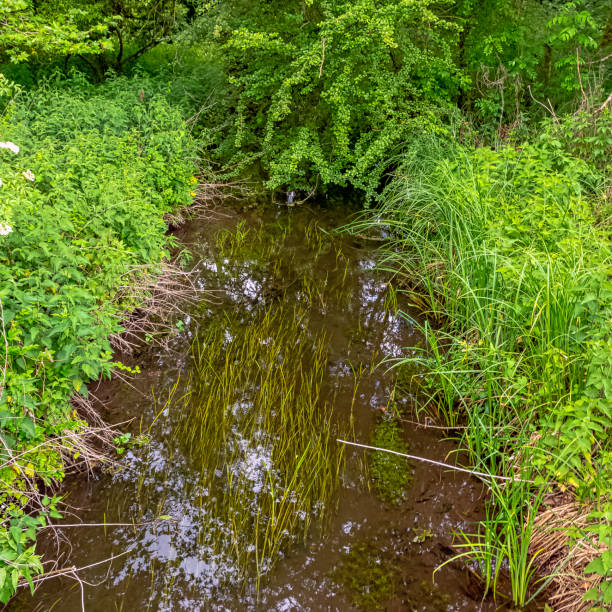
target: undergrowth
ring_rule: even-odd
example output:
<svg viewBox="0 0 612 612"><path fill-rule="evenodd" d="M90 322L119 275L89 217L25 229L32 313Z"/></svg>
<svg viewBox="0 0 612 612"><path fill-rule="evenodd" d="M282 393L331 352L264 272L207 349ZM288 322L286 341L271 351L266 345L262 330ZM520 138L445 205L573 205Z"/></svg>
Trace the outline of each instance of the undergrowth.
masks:
<svg viewBox="0 0 612 612"><path fill-rule="evenodd" d="M163 216L191 203L195 153L181 113L165 99L161 83L143 77L115 79L95 88L76 75L72 80L51 83L28 93L18 92L4 102L6 106L0 122L0 133L4 146L0 151L0 341L0 601L6 602L20 581L43 569L32 545L37 527L44 526L49 516L57 516L56 499L50 492L70 468L78 467L84 460L80 434L88 431L87 415L79 414L71 400L78 396L87 398L87 382L110 375L113 365L109 335L120 333L122 316L138 304L121 289L135 281L144 268L155 275L173 243Z"/></svg>
<svg viewBox="0 0 612 612"><path fill-rule="evenodd" d="M533 570L522 533L545 496L568 493L593 513L586 533L567 523L567 543L588 539L592 546L591 558L570 569L579 575L575 584L565 580L552 597L561 603L569 593L580 603L582 596L605 605L611 604L612 533L609 520L612 510L612 385L612 324L611 245L608 228L601 222L602 179L596 168L566 154L552 139L543 137L539 144L467 151L432 139L412 148L384 195L384 203L376 219L357 224L358 228L385 225L394 238L384 250L382 265L396 272L396 280L425 314L425 346L417 356L403 361L425 365L428 374L421 383L422 409L434 414L451 429L462 422L461 448L467 451L475 469L531 481L530 486L498 491L492 496L488 519L481 524L487 534L471 539L471 555L480 562L488 584L494 587L501 567L512 567L512 599L522 606L535 591Z"/></svg>

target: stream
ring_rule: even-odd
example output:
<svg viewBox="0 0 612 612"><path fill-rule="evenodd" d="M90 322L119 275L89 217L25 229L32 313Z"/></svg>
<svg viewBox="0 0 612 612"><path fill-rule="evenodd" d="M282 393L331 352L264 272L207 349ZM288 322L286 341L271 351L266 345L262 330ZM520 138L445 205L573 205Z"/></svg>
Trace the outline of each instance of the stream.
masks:
<svg viewBox="0 0 612 612"><path fill-rule="evenodd" d="M59 566L85 568L77 575L42 581L33 597L24 589L9 610L110 612L144 610L393 610L424 611L494 610L496 606L482 598L471 572L451 562L432 575L435 568L450 558L454 531L471 533L483 507L481 484L467 474L343 445L336 438L366 444L388 439L412 455L452 463L455 444L442 438L443 431L415 424L411 379L419 373L390 368L384 359L412 355L421 339L408 309L385 275L376 269L376 241L333 231L348 221L347 208L309 206L240 211L220 207L209 219L190 221L175 234L190 251L193 277L205 292L199 301L187 304L164 348L145 344L132 356L117 355L124 364L141 371L127 380L114 379L89 386L104 418L132 434L114 470L66 480L67 526L40 540L51 558L59 556Z"/></svg>

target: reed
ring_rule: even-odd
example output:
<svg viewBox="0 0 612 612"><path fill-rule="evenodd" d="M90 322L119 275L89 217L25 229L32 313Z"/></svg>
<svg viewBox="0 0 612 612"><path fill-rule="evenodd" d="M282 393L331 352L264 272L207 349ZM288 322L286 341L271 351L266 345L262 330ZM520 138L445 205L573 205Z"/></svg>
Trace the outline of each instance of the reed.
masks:
<svg viewBox="0 0 612 612"><path fill-rule="evenodd" d="M355 426L352 404L335 413L335 389L352 387L352 403L358 402L358 389L368 364L354 366L351 384L330 379L336 370L328 361L330 342L321 321L330 305L336 311L341 303L353 307L350 292L355 281L341 247L342 238L326 233L316 221L305 223L296 215L281 223L245 224L218 231L209 247L210 259L201 271L205 283L217 292L216 303L206 304L193 327L194 339L179 378L166 391L167 403L156 407L150 427L156 429L155 440L144 454L135 493L139 513L134 513L129 498L118 500L127 515L146 522L150 516L173 516L173 528L151 526L150 542L162 541L179 555L169 559L165 548L151 555L151 602L169 598L179 587L197 591L200 600L217 600L243 589L248 598L256 599L266 577L284 555L324 529L333 510L344 464L344 447L336 442L336 437L350 437Z"/></svg>
<svg viewBox="0 0 612 612"><path fill-rule="evenodd" d="M199 474L199 490L206 490L207 496L197 500L203 507L203 515L222 519L223 524L230 527L229 537L213 537L213 552L231 557L246 575L254 571L259 578L272 567L282 549L292 542L306 539L314 523L321 524L338 481L343 453L334 442L331 404L322 397L323 380L327 370L327 349L324 334L312 339L304 325L305 311L282 307L265 310L242 332L219 325L211 327L193 345L194 362L190 393L182 408L176 437L193 467ZM203 530L208 541L215 526L207 524Z"/></svg>
<svg viewBox="0 0 612 612"><path fill-rule="evenodd" d="M451 430L460 424L458 440L477 471L538 481L538 486L569 488L580 499L599 499L610 505L612 474L607 457L612 450L612 393L604 381L612 375L609 346L612 295L608 288L612 251L609 235L600 228L581 184L580 162L552 160L539 150L445 150L434 137L411 149L384 195L383 208L353 224L352 230L359 233L385 229L391 237L381 250L381 267L394 273L394 286L408 295L423 314L424 346L415 354L390 364L427 373L412 380L419 386L419 406ZM486 586L496 589L498 567L509 567L512 600L519 606L525 603L535 567L527 558L526 517L534 517L538 508L538 488L491 489L492 506L470 551L479 551Z"/></svg>
<svg viewBox="0 0 612 612"><path fill-rule="evenodd" d="M337 240L325 233L316 221L293 228L291 222L251 226L241 223L234 229L218 231L214 239L215 272L222 285L240 290L245 279L254 279L268 293L244 311L211 317L193 343L189 365L190 379L180 400L172 402L173 440L190 476L186 482L192 505L198 508L198 549L213 559L222 558L237 571L225 579L259 589L261 581L290 546L306 540L313 530L322 530L333 505L343 463L343 448L334 441L338 434L353 423L340 424L333 413L334 397L329 387L328 340L324 331L316 331L310 323L313 313L324 311L329 300L342 300L348 295L346 266ZM299 248L308 249L307 265L298 263L293 241L296 232L305 232ZM312 264L319 258L330 255L335 258L336 270L331 274ZM361 369L355 372L355 390L359 383Z"/></svg>

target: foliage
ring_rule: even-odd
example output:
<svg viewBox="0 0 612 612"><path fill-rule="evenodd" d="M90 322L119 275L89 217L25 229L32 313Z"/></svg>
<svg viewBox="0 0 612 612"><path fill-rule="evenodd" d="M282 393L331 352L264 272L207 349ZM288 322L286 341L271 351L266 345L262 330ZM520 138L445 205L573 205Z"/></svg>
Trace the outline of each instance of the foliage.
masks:
<svg viewBox="0 0 612 612"><path fill-rule="evenodd" d="M385 264L426 314L426 349L414 360L431 372L422 385L427 407L451 427L466 421L462 444L477 469L511 475L528 467L539 488L554 486L597 505L599 542L609 542L612 404L610 205L612 11L606 0L91 0L0 0L0 62L7 77L0 75L0 438L0 520L0 599L7 599L18 580L40 570L31 531L47 519L37 486L53 485L64 476L66 456L78 462L78 449L56 441L88 427L68 402L75 393L87 394L86 382L109 374L113 367L108 336L119 331L121 313L137 304L121 291L141 269L155 271L171 245L163 216L191 202L194 145L181 114L194 114L188 126L230 177L256 172L271 190L299 190L303 195L348 186L384 203L373 225L386 224L397 241L387 247ZM513 597L517 603L526 599L532 569L515 525L527 517L516 511L522 501L533 508L537 495L519 487L508 498L496 497L481 531L495 569L498 557L516 572ZM371 460L380 490L391 501L398 501L409 477L403 459L375 452ZM375 444L402 450L400 431L385 419L373 434ZM586 570L608 578L610 557L605 553ZM587 597L607 606L610 591L603 585ZM101 85L95 88L81 75L62 80L76 66ZM494 143L500 148L462 148L455 143ZM113 78L134 69L135 78ZM38 88L24 91L13 82Z"/></svg>
<svg viewBox="0 0 612 612"><path fill-rule="evenodd" d="M604 59L609 52L604 34L608 20L612 17L608 3L603 0L551 0L543 3L530 0L461 0L457 3L457 12L463 23L457 57L459 67L465 70L470 79L470 87L463 90L462 101L464 108L477 117L481 130L503 136L508 127L514 129L531 116L542 112L542 107L572 106L582 87L609 91L610 75Z"/></svg>
<svg viewBox="0 0 612 612"><path fill-rule="evenodd" d="M453 562L458 558L467 558L475 562L482 573L485 593L493 592L495 598L499 591L498 585L502 571L507 567L510 576L511 596L514 603L523 608L535 599L535 594L530 595L531 585L537 570L537 559L539 551L531 555L530 543L534 530L534 523L542 498L542 491L531 492L528 482L522 481L515 481L502 485L492 478L491 487L491 496L485 507L485 519L478 522L478 532L474 534L461 533L462 542L455 545L459 550L466 550L437 567L434 574L445 565Z"/></svg>
<svg viewBox="0 0 612 612"><path fill-rule="evenodd" d="M66 65L71 57L80 58L83 67L89 67L97 80L102 80L109 69L120 72L144 53L163 42L171 40L187 23L189 15L193 12L192 3L171 0L0 0L0 62L3 57L13 63L29 62L32 69L36 63L45 64L63 58Z"/></svg>
<svg viewBox="0 0 612 612"><path fill-rule="evenodd" d="M82 431L87 425L69 402L76 392L87 397L87 382L109 374L113 366L109 335L121 331L121 314L137 304L122 290L142 268L154 272L172 244L163 215L191 203L192 146L180 113L165 100L157 83L146 78L113 80L102 88L93 88L77 76L68 82L22 94L10 104L0 126L2 137L20 149L0 149L2 186L0 252L0 302L1 308L0 361L3 365L0 383L0 422L3 447L0 451L2 526L12 514L18 517L33 498L37 482L50 486L63 478L67 458L78 463L78 450L65 434ZM5 573L5 581L13 580L13 573ZM33 559L32 568L40 569Z"/></svg>
<svg viewBox="0 0 612 612"><path fill-rule="evenodd" d="M612 154L612 109L606 107L594 108L596 109L580 108L574 113L562 116L558 121L546 121L539 137L543 145L550 149L558 149L565 154L581 158L597 168L603 173L607 173L608 177L603 176L609 180L609 159Z"/></svg>
<svg viewBox="0 0 612 612"><path fill-rule="evenodd" d="M595 527L589 529L597 535L597 542L603 552L586 566L585 570L585 574L590 575L595 574L602 578L599 585L588 590L583 599L588 602L600 603L609 607L612 602L612 535L610 527L612 523L612 503L606 503L604 508L593 513L591 517L596 521Z"/></svg>
<svg viewBox="0 0 612 612"><path fill-rule="evenodd" d="M590 166L566 154L543 136L538 146L525 144L520 148L445 151L434 139L415 147L387 193L380 220L364 223L389 225L397 241L385 251L385 265L393 270L431 322L436 321L441 327L424 326L427 348L414 359L430 371L422 387L427 408L453 428L461 418L467 422L461 441L478 470L507 475L521 473L541 486L573 490L579 498L595 502L608 499L612 490L611 447L612 411L612 366L609 341L612 316L611 245L609 234L597 221L596 209L588 199L598 179ZM526 591L523 584L516 592L521 601Z"/></svg>
<svg viewBox="0 0 612 612"><path fill-rule="evenodd" d="M218 3L216 10L206 17L212 39L223 42L228 58L228 69L237 97L234 140L236 151L250 159L260 158L268 188L298 189L308 192L331 185L352 185L372 195L386 169L384 161L417 125L437 126L436 111L455 95L460 79L451 59L451 44L458 31L457 25L441 16L450 3L421 0L344 2L340 0L322 0L317 2L283 4L282 10L274 1L266 8L260 6L237 21L230 18L231 12L240 2Z"/></svg>
<svg viewBox="0 0 612 612"><path fill-rule="evenodd" d="M85 53L90 54L101 53L110 47L111 43L105 38L113 24L112 18L104 17L93 8L96 5L80 3L67 8L62 2L44 2L41 7L30 0L0 0L0 52L13 62L27 61L33 57L47 54L64 55Z"/></svg>

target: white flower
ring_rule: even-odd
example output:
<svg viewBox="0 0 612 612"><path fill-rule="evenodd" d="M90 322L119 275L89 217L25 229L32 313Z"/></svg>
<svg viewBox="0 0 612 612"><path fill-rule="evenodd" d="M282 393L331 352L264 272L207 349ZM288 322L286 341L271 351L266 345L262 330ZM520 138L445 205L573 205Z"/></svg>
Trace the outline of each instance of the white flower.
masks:
<svg viewBox="0 0 612 612"><path fill-rule="evenodd" d="M18 145L17 145L12 142L8 141L9 142L0 142L0 149L7 149L11 150L14 154L18 154L20 149Z"/></svg>
<svg viewBox="0 0 612 612"><path fill-rule="evenodd" d="M3 182L1 178L0 179L0 187L3 186Z"/></svg>
<svg viewBox="0 0 612 612"><path fill-rule="evenodd" d="M13 229L8 223L4 222L0 222L0 236L6 235L10 234L13 230Z"/></svg>
<svg viewBox="0 0 612 612"><path fill-rule="evenodd" d="M25 171L22 174L26 180L33 181L35 180L35 176L33 172L29 169Z"/></svg>

